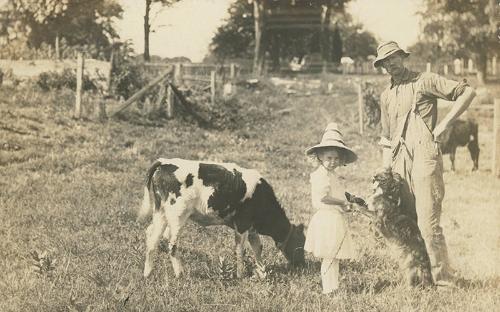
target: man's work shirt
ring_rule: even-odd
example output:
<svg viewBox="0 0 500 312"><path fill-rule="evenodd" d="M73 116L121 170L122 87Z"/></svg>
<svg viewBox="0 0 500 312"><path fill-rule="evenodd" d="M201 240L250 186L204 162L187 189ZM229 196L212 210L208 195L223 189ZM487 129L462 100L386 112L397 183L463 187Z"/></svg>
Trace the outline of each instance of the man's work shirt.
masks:
<svg viewBox="0 0 500 312"><path fill-rule="evenodd" d="M436 74L427 72L423 73L415 72L406 69L400 81L391 79L391 85L386 88L381 95L381 107L382 141L385 139L391 141L395 135L401 135L397 132L398 127L406 118L413 105L413 102L416 98L416 110L420 115L431 132L436 125L437 119L437 99L439 98L450 101L455 101L463 92L468 83L450 80Z"/></svg>

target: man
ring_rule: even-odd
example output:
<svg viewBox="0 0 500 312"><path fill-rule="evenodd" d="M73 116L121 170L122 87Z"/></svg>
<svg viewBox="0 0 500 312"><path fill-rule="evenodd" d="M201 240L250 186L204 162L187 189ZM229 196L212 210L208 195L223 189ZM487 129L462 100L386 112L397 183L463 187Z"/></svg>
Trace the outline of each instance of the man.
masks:
<svg viewBox="0 0 500 312"><path fill-rule="evenodd" d="M374 67L383 67L391 77L391 84L381 94L381 118L382 130L380 144L383 148L383 165L400 174L407 183L407 193L404 199L405 205L410 211L416 211L419 227L422 233L431 261L433 276L437 284L448 284L454 280L454 272L449 263L447 248L440 221L444 188L442 158L438 143L434 140L458 117L467 109L475 95L475 91L465 82L452 81L433 73L421 73L412 71L405 67L404 61L410 55L399 47L395 41L381 43L377 49L377 57L374 62ZM437 98L456 102L438 125L437 123Z"/></svg>

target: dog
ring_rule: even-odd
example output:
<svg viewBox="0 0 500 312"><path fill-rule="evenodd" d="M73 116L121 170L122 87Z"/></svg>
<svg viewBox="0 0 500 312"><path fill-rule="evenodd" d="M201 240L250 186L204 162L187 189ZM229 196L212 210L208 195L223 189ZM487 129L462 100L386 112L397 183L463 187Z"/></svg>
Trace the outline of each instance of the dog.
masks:
<svg viewBox="0 0 500 312"><path fill-rule="evenodd" d="M375 228L396 251L399 264L401 269L405 271L407 285L413 287L431 287L435 285L432 277L430 259L423 239L417 223L416 214L409 212L402 207L401 195L404 184L403 178L399 174L386 169L385 171L378 173L373 177L373 192L367 202L361 198L346 192L345 196L348 201L354 204L351 208L370 218Z"/></svg>

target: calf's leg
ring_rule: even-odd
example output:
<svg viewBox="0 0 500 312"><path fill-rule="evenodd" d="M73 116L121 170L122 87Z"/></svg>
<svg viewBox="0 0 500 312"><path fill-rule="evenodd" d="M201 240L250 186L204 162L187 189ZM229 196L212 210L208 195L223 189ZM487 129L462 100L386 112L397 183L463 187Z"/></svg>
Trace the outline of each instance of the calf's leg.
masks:
<svg viewBox="0 0 500 312"><path fill-rule="evenodd" d="M472 171L478 170L478 166L479 150L480 152L477 140L472 140L474 141L470 141L467 146L471 156L471 158L473 162L473 166Z"/></svg>
<svg viewBox="0 0 500 312"><path fill-rule="evenodd" d="M192 212L186 208L183 200L178 200L174 205L170 205L166 207L165 211L167 218L169 227L169 231L168 235L170 239L169 244L169 249L170 257L173 267L175 276L178 277L184 272L182 264L177 254L177 241L180 230L187 220Z"/></svg>
<svg viewBox="0 0 500 312"><path fill-rule="evenodd" d="M153 215L152 222L148 227L146 231L146 255L144 269L144 277L148 277L153 269L153 264L152 255L154 251L157 247L161 238L162 234L166 228L167 224L166 220L162 212L158 211L154 211Z"/></svg>
<svg viewBox="0 0 500 312"><path fill-rule="evenodd" d="M456 147L453 147L452 149L451 147L450 154L451 168L452 171L455 171L455 161Z"/></svg>
<svg viewBox="0 0 500 312"><path fill-rule="evenodd" d="M238 232L236 228L235 229L235 247L237 262L237 276L238 278L242 278L244 274L244 269L245 269L243 260L244 248L245 241L247 240L248 235L248 231L247 231L243 233L242 234Z"/></svg>
<svg viewBox="0 0 500 312"><path fill-rule="evenodd" d="M253 251L256 261L256 265L257 269L256 271L257 275L261 278L265 278L265 266L262 261L261 255L262 255L263 246L261 242L260 238L258 234L255 230L250 230L248 233L248 240L251 247Z"/></svg>

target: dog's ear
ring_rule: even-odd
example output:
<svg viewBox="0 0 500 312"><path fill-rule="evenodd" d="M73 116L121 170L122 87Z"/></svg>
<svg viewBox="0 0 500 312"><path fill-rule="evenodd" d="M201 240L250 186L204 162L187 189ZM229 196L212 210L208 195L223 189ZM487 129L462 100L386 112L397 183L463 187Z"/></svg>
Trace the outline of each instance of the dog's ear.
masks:
<svg viewBox="0 0 500 312"><path fill-rule="evenodd" d="M348 192L345 192L344 194L346 198L346 199L348 202L352 202L353 198L353 195Z"/></svg>
<svg viewBox="0 0 500 312"><path fill-rule="evenodd" d="M393 174L393 178L396 183L397 181L397 184L402 185L403 185L404 181L401 175L395 172Z"/></svg>
<svg viewBox="0 0 500 312"><path fill-rule="evenodd" d="M384 193L382 187L378 186L375 188L374 189L374 194L372 195L376 196L383 195Z"/></svg>

